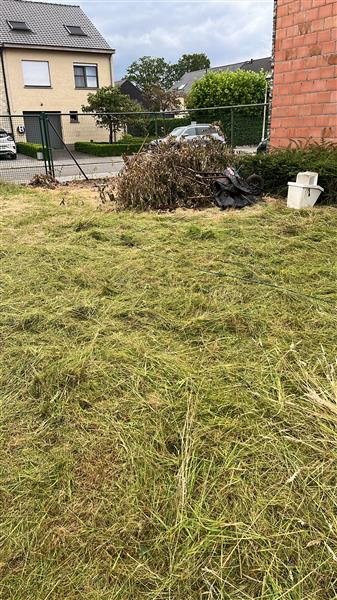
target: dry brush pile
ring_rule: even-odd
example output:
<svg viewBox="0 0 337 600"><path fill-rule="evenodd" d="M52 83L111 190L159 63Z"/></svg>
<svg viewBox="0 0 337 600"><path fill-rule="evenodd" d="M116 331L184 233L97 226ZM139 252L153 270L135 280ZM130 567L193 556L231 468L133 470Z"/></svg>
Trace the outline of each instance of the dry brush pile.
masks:
<svg viewBox="0 0 337 600"><path fill-rule="evenodd" d="M206 172L223 171L227 164L232 162L233 155L224 145L214 140L210 139L207 144L203 142L196 142L192 144L185 142L178 144L162 143L151 152L143 152L131 157L125 157L125 167L114 183L114 193L117 208L124 209L151 210L173 210L180 207L197 208L211 204L212 195L209 183L196 176L197 172Z"/></svg>

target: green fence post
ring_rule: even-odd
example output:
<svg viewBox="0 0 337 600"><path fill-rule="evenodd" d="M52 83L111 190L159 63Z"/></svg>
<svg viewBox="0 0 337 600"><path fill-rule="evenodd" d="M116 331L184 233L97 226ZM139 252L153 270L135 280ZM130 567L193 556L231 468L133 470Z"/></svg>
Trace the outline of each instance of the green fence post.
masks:
<svg viewBox="0 0 337 600"><path fill-rule="evenodd" d="M231 110L231 131L230 135L231 141L231 146L233 149L234 145L234 111L232 107Z"/></svg>
<svg viewBox="0 0 337 600"><path fill-rule="evenodd" d="M48 116L44 113L43 113L45 124L46 135L48 150L49 161L50 167L50 174L54 179L55 177L55 172L54 167L53 156L50 139L49 130L49 121Z"/></svg>
<svg viewBox="0 0 337 600"><path fill-rule="evenodd" d="M39 115L39 120L40 132L42 144L42 150L44 165L45 170L45 174L48 175L47 155L47 150L45 136L43 119L41 115Z"/></svg>
<svg viewBox="0 0 337 600"><path fill-rule="evenodd" d="M158 139L158 116L156 112L155 114L155 137L157 141Z"/></svg>

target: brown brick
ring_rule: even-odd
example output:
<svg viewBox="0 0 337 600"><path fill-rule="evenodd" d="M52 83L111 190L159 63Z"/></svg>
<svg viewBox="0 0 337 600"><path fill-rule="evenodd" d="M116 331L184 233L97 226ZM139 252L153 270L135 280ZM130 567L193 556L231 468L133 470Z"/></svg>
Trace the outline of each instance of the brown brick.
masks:
<svg viewBox="0 0 337 600"><path fill-rule="evenodd" d="M278 23L278 27L282 27L281 28L285 27L289 27L293 25L294 23L294 16L292 15L288 15L286 16L280 17L277 19Z"/></svg>
<svg viewBox="0 0 337 600"><path fill-rule="evenodd" d="M297 13L301 10L300 5L300 0L293 0L293 2L289 3L288 8L288 14L292 14Z"/></svg>
<svg viewBox="0 0 337 600"><path fill-rule="evenodd" d="M335 16L331 16L324 19L324 27L321 28L327 30L331 29L336 28L336 18Z"/></svg>
<svg viewBox="0 0 337 600"><path fill-rule="evenodd" d="M322 42L326 42L331 40L331 31L329 28L328 30L324 30L317 32L317 41L318 43Z"/></svg>
<svg viewBox="0 0 337 600"><path fill-rule="evenodd" d="M298 23L298 30L300 35L308 34L311 30L311 22L309 21L305 21Z"/></svg>
<svg viewBox="0 0 337 600"><path fill-rule="evenodd" d="M285 50L285 60L288 60L293 59L297 57L297 49L295 48L289 48Z"/></svg>
<svg viewBox="0 0 337 600"><path fill-rule="evenodd" d="M316 19L311 22L311 31L320 31L327 28L324 25L324 20L322 19Z"/></svg>
<svg viewBox="0 0 337 600"><path fill-rule="evenodd" d="M298 29L297 25L292 25L294 26L287 27L286 30L286 34L287 38L294 38L298 33Z"/></svg>
<svg viewBox="0 0 337 600"><path fill-rule="evenodd" d="M327 138L334 138L335 134L334 129L331 127L325 127L322 129L321 136L321 137L326 139Z"/></svg>
<svg viewBox="0 0 337 600"><path fill-rule="evenodd" d="M327 42L323 42L321 45L323 54L327 54L334 53L336 48L335 47L335 43L334 41L331 41Z"/></svg>
<svg viewBox="0 0 337 600"><path fill-rule="evenodd" d="M337 78L335 77L328 79L325 82L324 90L335 91L337 90Z"/></svg>
<svg viewBox="0 0 337 600"><path fill-rule="evenodd" d="M322 52L322 48L318 45L314 45L309 47L309 51L308 52L309 56L316 56L321 54Z"/></svg>
<svg viewBox="0 0 337 600"><path fill-rule="evenodd" d="M280 41L282 49L289 49L294 47L295 45L295 43L294 43L296 39L295 37L288 37L285 39Z"/></svg>
<svg viewBox="0 0 337 600"><path fill-rule="evenodd" d="M337 53L333 53L335 54L331 54L327 57L327 61L329 65L337 65Z"/></svg>
<svg viewBox="0 0 337 600"><path fill-rule="evenodd" d="M296 81L296 72L292 71L290 71L283 74L283 80L284 84L287 84L292 83Z"/></svg>
<svg viewBox="0 0 337 600"><path fill-rule="evenodd" d="M326 4L320 7L319 10L318 14L319 18L324 18L332 16L333 12L333 6L331 2L330 4Z"/></svg>
<svg viewBox="0 0 337 600"><path fill-rule="evenodd" d="M317 102L310 105L312 115L330 115L332 110L332 106L331 103L321 103Z"/></svg>
<svg viewBox="0 0 337 600"><path fill-rule="evenodd" d="M282 7L280 4L277 8L277 17L279 20L281 16L282 17L288 15L288 7L287 5L283 5Z"/></svg>

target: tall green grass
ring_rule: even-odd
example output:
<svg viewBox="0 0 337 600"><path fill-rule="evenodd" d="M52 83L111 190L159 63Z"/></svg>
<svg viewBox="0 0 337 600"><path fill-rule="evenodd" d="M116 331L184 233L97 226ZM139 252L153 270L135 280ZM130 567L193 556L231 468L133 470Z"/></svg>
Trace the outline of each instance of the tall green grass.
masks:
<svg viewBox="0 0 337 600"><path fill-rule="evenodd" d="M290 213L281 203L258 206L240 213L192 212L134 214L99 211L83 189L67 192L64 206L59 205L63 193L3 187L3 226L1 239L2 333L1 389L2 401L1 493L2 505L1 595L5 600L219 600L331 600L336 597L337 548L336 525L336 437L337 415L335 365L336 315L333 302L336 298L335 245L336 211L328 207ZM274 283L295 293L255 284L255 280Z"/></svg>

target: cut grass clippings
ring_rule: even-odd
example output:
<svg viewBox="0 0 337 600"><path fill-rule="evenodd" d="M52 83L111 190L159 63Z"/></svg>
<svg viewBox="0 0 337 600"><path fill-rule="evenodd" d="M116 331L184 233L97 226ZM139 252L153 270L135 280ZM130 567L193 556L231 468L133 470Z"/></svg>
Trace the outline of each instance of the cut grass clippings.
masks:
<svg viewBox="0 0 337 600"><path fill-rule="evenodd" d="M336 326L336 287L335 254L337 211L328 207L293 212L273 201L239 212L183 211L167 214L99 211L91 189L44 190L2 186L1 285L1 387L2 403L0 596L7 600L258 600L333 600L337 590L336 483L337 412L335 366Z"/></svg>

